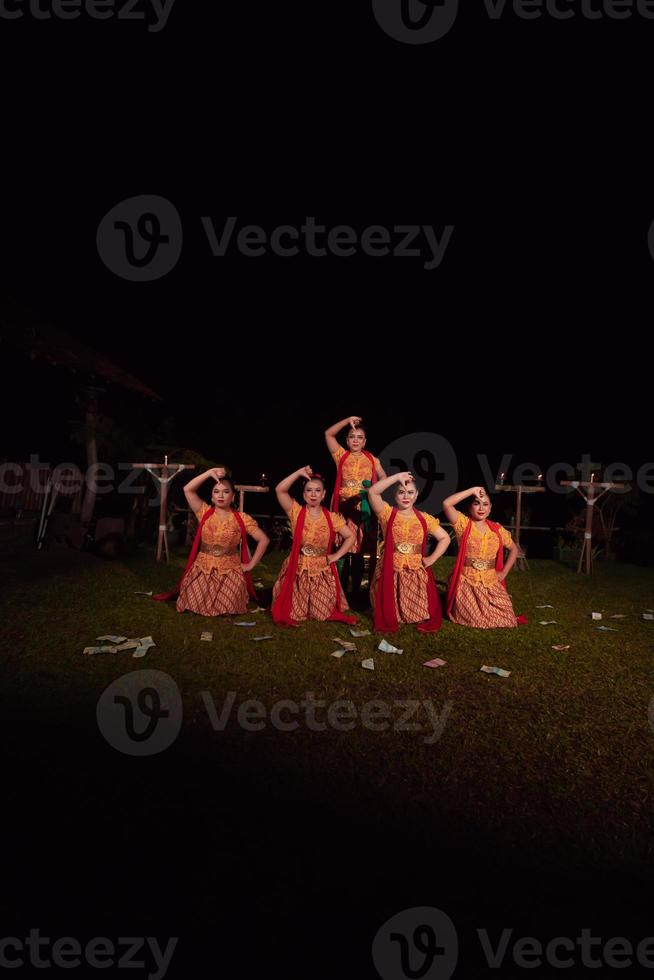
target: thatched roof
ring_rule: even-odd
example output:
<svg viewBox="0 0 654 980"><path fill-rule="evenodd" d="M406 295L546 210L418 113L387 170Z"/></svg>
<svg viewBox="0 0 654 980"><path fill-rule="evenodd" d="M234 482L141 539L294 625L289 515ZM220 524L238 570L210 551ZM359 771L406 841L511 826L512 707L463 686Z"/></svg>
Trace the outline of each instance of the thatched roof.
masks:
<svg viewBox="0 0 654 980"><path fill-rule="evenodd" d="M132 375L112 363L109 359L71 337L62 330L40 320L28 311L12 303L3 303L0 307L0 339L9 345L24 352L32 359L43 359L56 366L63 366L90 383L94 381L108 382L155 400L160 400L160 396Z"/></svg>

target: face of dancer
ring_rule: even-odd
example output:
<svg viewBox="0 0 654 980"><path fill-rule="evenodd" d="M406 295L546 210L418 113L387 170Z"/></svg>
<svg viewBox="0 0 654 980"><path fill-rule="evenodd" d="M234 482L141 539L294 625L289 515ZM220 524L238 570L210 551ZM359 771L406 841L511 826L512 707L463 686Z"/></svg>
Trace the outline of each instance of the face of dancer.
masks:
<svg viewBox="0 0 654 980"><path fill-rule="evenodd" d="M230 509L235 495L234 491L228 483L219 480L215 485L212 491L212 503L217 509L224 510Z"/></svg>
<svg viewBox="0 0 654 980"><path fill-rule="evenodd" d="M303 493L304 501L308 507L317 507L321 505L325 497L326 491L320 480L309 480L305 485Z"/></svg>
<svg viewBox="0 0 654 980"><path fill-rule="evenodd" d="M417 498L417 489L414 481L408 481L404 484L399 484L395 492L395 500L398 510L408 510L413 507Z"/></svg>
<svg viewBox="0 0 654 980"><path fill-rule="evenodd" d="M366 436L364 431L360 428L350 428L347 437L347 445L350 452L357 453L361 452L365 448L366 442Z"/></svg>
<svg viewBox="0 0 654 980"><path fill-rule="evenodd" d="M474 497L469 506L469 515L473 521L482 521L490 516L491 504L488 496L484 495L483 497Z"/></svg>

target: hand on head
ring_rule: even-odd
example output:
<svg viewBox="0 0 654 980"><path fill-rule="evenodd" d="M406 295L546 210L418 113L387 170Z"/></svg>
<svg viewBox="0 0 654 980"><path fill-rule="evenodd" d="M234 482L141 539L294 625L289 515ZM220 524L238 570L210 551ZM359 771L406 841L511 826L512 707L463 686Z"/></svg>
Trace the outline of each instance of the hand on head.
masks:
<svg viewBox="0 0 654 980"><path fill-rule="evenodd" d="M361 423L362 419L358 416L351 416L349 420L350 428L354 428L358 427Z"/></svg>
<svg viewBox="0 0 654 980"><path fill-rule="evenodd" d="M309 465L300 468L299 473L303 476L308 480L312 479L313 474L311 466Z"/></svg>

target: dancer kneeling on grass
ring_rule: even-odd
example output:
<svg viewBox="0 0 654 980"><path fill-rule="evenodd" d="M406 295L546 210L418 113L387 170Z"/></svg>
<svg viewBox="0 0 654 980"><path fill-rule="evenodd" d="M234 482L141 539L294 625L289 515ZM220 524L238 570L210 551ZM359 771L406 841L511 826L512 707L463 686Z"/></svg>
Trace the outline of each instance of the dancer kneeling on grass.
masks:
<svg viewBox="0 0 654 980"><path fill-rule="evenodd" d="M513 628L527 621L522 617L516 618L504 580L518 557L518 548L505 528L489 520L491 502L483 487L474 487L448 497L443 503L443 512L454 527L459 549L457 560L449 581L447 604L447 614L452 622L481 629L498 628ZM469 497L468 516L456 509L457 504ZM505 564L503 557L505 547L509 550L509 556Z"/></svg>
<svg viewBox="0 0 654 980"><path fill-rule="evenodd" d="M253 518L234 509L235 487L223 466L208 470L191 481L183 488L187 501L200 523L184 574L176 589L171 592L154 598L165 601L177 597L178 612L190 611L205 616L240 614L246 613L248 599L257 600L252 580L251 571L261 559L269 543L269 538L259 527ZM201 500L196 491L208 477L216 481L211 494L211 507ZM257 542L256 552L250 560L247 547L247 535Z"/></svg>
<svg viewBox="0 0 654 980"><path fill-rule="evenodd" d="M323 621L332 620L355 624L357 617L344 614L348 607L335 564L352 546L354 535L343 516L329 511L321 505L326 493L324 480L307 466L295 471L276 486L277 499L290 520L293 533L293 542L290 556L284 561L273 590L272 618L277 625L298 625L299 621L310 619ZM303 490L304 506L300 506L289 494L291 486L300 476L305 479ZM341 547L332 554L332 549L336 532L342 537Z"/></svg>
<svg viewBox="0 0 654 980"><path fill-rule="evenodd" d="M370 504L384 531L384 547L382 559L377 566L371 588L371 600L374 610L374 627L379 632L396 632L400 623L417 624L420 632L435 632L440 628L442 617L441 606L433 576L429 569L447 549L450 538L437 519L416 509L417 489L412 474L405 472L384 478L370 487L368 493ZM394 483L399 483L395 493L395 506L391 507L382 500L381 494ZM430 556L425 555L428 534L436 538L437 546Z"/></svg>

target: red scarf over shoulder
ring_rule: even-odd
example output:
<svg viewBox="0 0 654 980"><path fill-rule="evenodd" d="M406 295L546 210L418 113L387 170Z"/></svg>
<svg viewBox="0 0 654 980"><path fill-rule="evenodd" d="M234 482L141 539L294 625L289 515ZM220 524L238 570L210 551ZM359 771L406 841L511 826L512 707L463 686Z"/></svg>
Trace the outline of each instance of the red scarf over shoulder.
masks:
<svg viewBox="0 0 654 980"><path fill-rule="evenodd" d="M348 449L340 459L337 466L337 472L332 500L331 508L333 512L339 513L340 501L340 491L342 486L343 468L345 462L351 454ZM374 455L364 450L362 452L371 464L372 470L371 483L375 483L377 480Z"/></svg>
<svg viewBox="0 0 654 980"><path fill-rule="evenodd" d="M183 580L193 565L200 547L202 531L203 526L215 512L215 507L210 507L205 513L200 521L184 572L178 583L172 591L151 597L158 601L169 601L176 599L180 592ZM243 519L238 511L231 511L240 529L241 539L241 562L245 564L249 563L249 557L247 545L247 535ZM255 591L251 573L247 571L244 575L246 582L248 594L252 600L257 601L257 597Z"/></svg>
<svg viewBox="0 0 654 980"><path fill-rule="evenodd" d="M293 541L285 576L280 593L271 608L272 618L277 626L299 626L298 622L292 618L292 599L298 565L307 508L303 506L299 513L293 537ZM330 566L336 586L336 604L331 614L326 618L330 621L338 621L352 625L357 622L357 616L347 616L343 611L343 593L335 562ZM327 553L331 553L335 534L330 513L326 508L322 507L322 512L326 519L329 530Z"/></svg>
<svg viewBox="0 0 654 980"><path fill-rule="evenodd" d="M382 564L374 612L374 629L379 632L396 632L399 627L395 606L394 587L394 542L393 527L398 510L394 507L387 523ZM429 619L416 627L421 632L435 632L440 629L442 621L442 610L434 579L430 569L425 569L427 580ZM421 523L423 531L422 555L425 556L428 533L426 520L419 510L412 511Z"/></svg>

